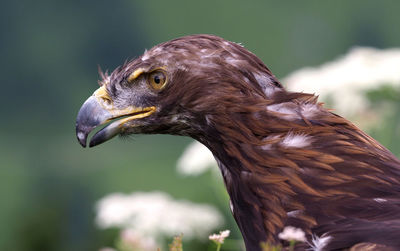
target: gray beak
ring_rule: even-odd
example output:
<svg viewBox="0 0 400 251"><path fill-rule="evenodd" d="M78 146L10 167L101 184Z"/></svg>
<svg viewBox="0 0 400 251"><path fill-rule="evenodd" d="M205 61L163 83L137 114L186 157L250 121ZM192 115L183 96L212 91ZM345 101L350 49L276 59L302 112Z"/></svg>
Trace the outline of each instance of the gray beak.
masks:
<svg viewBox="0 0 400 251"><path fill-rule="evenodd" d="M103 86L96 90L92 96L88 98L79 110L76 121L76 133L79 143L84 147L86 147L88 135L97 127L113 121L95 134L90 140L89 147L92 147L102 143L112 138L123 131L127 127L126 123L133 120L143 118L149 116L157 109L153 106L143 108L130 106L123 109L115 109L111 99L107 93L105 88Z"/></svg>

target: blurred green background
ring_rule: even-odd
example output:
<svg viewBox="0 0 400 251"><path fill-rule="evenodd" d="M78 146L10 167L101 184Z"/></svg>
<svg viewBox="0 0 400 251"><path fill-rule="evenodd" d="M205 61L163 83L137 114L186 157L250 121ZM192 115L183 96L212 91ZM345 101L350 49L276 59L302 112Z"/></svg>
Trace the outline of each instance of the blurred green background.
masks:
<svg viewBox="0 0 400 251"><path fill-rule="evenodd" d="M75 138L75 117L82 103L97 87L97 66L112 70L126 60L140 55L144 50L158 43L183 35L199 33L211 33L242 44L261 58L279 78L301 67L320 64L347 52L349 48L358 45L386 48L400 46L400 1L347 0L329 1L241 1L237 0L195 1L130 1L126 0L108 1L97 0L79 1L22 0L16 1L7 0L2 2L0 12L0 63L2 95L1 103L0 154L0 249L24 251L71 250L97 250L101 247L113 245L117 232L97 229L94 223L94 205L97 200L109 193L160 190L168 192L176 198L185 198L197 202L213 203L230 218L229 206L215 194L208 174L198 177L184 178L176 174L175 162L191 139L182 137L162 136L137 136L132 140L115 139L93 149L82 149ZM200 244L192 244L192 250L204 250ZM375 132L385 142L385 131ZM239 238L236 230L234 237Z"/></svg>

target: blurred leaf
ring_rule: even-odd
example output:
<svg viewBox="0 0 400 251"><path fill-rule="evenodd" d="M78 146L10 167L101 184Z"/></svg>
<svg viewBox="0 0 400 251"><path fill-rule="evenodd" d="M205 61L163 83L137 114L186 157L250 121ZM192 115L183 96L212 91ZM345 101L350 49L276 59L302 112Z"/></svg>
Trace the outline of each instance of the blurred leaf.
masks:
<svg viewBox="0 0 400 251"><path fill-rule="evenodd" d="M380 88L368 91L366 93L367 98L375 105L378 103L383 102L400 102L400 89L395 86L388 84L386 85L381 85Z"/></svg>

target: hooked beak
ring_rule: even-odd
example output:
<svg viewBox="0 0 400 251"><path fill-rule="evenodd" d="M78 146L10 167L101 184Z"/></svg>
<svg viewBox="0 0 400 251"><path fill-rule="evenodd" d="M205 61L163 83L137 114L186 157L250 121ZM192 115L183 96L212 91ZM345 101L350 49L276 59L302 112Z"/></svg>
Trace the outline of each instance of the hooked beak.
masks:
<svg viewBox="0 0 400 251"><path fill-rule="evenodd" d="M76 121L76 132L77 138L80 144L85 148L89 133L97 127L105 124L115 119L117 119L96 133L90 140L89 147L92 147L102 143L114 137L125 129L125 124L129 121L146 117L154 113L156 109L154 106L142 108L138 107L128 107L124 109L115 109L112 104L112 100L107 93L105 87L103 86L96 90L92 96L88 98L79 110Z"/></svg>

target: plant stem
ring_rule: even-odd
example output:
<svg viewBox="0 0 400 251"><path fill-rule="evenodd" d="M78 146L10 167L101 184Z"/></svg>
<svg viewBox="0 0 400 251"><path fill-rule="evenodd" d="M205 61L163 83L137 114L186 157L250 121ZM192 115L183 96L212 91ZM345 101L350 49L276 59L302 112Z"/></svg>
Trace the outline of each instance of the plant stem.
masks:
<svg viewBox="0 0 400 251"><path fill-rule="evenodd" d="M291 239L289 249L290 251L294 251L294 247L296 243L296 241L292 240Z"/></svg>

